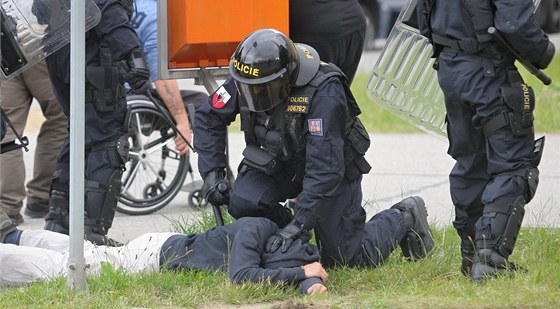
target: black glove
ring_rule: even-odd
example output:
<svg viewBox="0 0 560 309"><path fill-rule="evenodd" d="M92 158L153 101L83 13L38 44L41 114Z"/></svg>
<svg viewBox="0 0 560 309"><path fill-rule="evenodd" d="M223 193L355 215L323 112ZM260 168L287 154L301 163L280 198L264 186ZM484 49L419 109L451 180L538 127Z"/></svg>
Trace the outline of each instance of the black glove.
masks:
<svg viewBox="0 0 560 309"><path fill-rule="evenodd" d="M125 60L126 62L126 71L125 80L131 87L134 93L139 94L146 94L148 89L150 86L150 74L148 69L142 52L140 48L134 48L129 54Z"/></svg>
<svg viewBox="0 0 560 309"><path fill-rule="evenodd" d="M290 223L273 235L268 239L265 248L265 252L269 253L273 253L281 247L281 252L285 253L291 245L295 239L299 238L305 231L302 224L300 224L297 220L293 219Z"/></svg>
<svg viewBox="0 0 560 309"><path fill-rule="evenodd" d="M204 182L202 188L202 194L204 199L214 206L228 205L229 201L229 191L231 186L229 182L226 178L226 172L222 169L215 169L207 174L204 179Z"/></svg>

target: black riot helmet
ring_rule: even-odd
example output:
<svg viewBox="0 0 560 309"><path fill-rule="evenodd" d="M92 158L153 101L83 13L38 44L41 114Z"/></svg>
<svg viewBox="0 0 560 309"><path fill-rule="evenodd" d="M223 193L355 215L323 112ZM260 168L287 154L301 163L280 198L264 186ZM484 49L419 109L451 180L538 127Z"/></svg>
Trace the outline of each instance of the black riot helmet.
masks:
<svg viewBox="0 0 560 309"><path fill-rule="evenodd" d="M230 72L235 81L238 90L242 98L242 103L246 104L251 111L261 112L271 109L287 101L291 87L298 87L306 85L317 72L320 60L316 51L309 46L302 44L295 44L285 35L275 29L261 29L250 34L239 44L230 61Z"/></svg>

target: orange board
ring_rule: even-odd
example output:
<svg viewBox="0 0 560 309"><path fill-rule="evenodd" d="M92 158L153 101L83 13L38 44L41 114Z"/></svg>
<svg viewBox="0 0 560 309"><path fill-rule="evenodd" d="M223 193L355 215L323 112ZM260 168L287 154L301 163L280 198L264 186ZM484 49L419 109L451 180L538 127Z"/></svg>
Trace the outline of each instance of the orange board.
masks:
<svg viewBox="0 0 560 309"><path fill-rule="evenodd" d="M289 35L289 11L288 0L168 0L168 13L167 11L169 69L227 66L230 58L239 42L250 33L260 28L273 28Z"/></svg>

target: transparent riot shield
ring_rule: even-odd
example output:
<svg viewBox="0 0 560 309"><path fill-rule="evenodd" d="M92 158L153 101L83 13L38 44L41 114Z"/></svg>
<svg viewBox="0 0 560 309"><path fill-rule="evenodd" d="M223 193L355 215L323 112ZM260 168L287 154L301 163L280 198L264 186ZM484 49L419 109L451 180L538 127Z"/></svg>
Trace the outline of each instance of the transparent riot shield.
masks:
<svg viewBox="0 0 560 309"><path fill-rule="evenodd" d="M70 42L70 0L1 0L1 14L0 18L1 30L0 52L1 66L0 82L11 78L54 52ZM86 0L86 31L92 28L100 21L100 11L92 0Z"/></svg>
<svg viewBox="0 0 560 309"><path fill-rule="evenodd" d="M416 26L416 0L409 0L403 8L374 67L366 88L366 92L371 100L406 121L430 134L439 137L447 137L445 121L446 112L443 95L439 86L436 72L433 68L432 48L427 38L421 35ZM540 4L540 0L534 0L535 8Z"/></svg>

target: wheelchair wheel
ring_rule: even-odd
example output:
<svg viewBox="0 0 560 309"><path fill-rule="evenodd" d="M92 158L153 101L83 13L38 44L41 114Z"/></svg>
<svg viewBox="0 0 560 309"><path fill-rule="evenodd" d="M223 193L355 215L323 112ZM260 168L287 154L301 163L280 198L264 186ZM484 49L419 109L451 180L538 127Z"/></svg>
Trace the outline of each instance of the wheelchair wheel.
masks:
<svg viewBox="0 0 560 309"><path fill-rule="evenodd" d="M134 215L148 214L156 211L167 205L180 191L189 169L189 154L181 156L175 149L174 142L175 133L167 119L161 113L146 96L132 96L127 98L129 111L127 136L130 144L129 158L122 179L122 187L117 210L122 213Z"/></svg>

